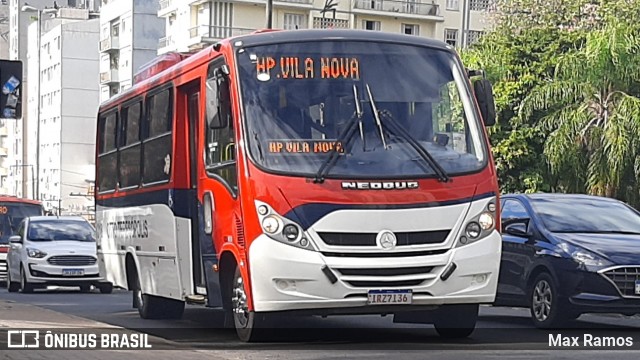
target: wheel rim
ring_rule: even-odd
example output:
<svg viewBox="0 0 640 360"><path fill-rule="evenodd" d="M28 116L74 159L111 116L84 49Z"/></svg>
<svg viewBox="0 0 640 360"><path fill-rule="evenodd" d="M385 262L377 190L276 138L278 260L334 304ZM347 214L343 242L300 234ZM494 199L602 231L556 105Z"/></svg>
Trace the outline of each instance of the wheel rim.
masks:
<svg viewBox="0 0 640 360"><path fill-rule="evenodd" d="M138 308L142 308L144 304L144 302L141 289L139 283L135 291L135 294L138 305Z"/></svg>
<svg viewBox="0 0 640 360"><path fill-rule="evenodd" d="M552 293L550 284L545 280L540 280L536 285L533 291L533 295L532 304L534 315L537 320L541 322L547 320L550 314L552 305Z"/></svg>
<svg viewBox="0 0 640 360"><path fill-rule="evenodd" d="M232 306L235 320L239 327L245 328L248 323L249 310L248 309L246 292L245 292L243 280L241 276L237 276L234 281L232 301Z"/></svg>

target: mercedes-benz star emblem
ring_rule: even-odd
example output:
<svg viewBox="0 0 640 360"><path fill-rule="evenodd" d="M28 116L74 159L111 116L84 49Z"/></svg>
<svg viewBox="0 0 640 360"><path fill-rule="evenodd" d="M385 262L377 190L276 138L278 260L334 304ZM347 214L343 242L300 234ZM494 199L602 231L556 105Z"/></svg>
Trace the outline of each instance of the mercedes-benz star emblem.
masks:
<svg viewBox="0 0 640 360"><path fill-rule="evenodd" d="M376 239L378 246L385 250L390 250L394 248L397 244L397 239L394 233L388 230L384 230L379 232L376 238Z"/></svg>

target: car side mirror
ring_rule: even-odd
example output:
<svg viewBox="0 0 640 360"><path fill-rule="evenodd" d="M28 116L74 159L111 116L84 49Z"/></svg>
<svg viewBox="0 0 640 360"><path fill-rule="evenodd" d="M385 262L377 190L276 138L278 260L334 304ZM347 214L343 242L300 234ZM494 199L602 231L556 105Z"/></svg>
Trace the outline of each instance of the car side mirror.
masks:
<svg viewBox="0 0 640 360"><path fill-rule="evenodd" d="M14 235L9 237L9 242L12 243L22 243L22 237L18 235Z"/></svg>
<svg viewBox="0 0 640 360"><path fill-rule="evenodd" d="M495 104L491 82L485 78L476 80L473 84L476 100L478 104L483 121L486 126L491 126L495 124L496 120L496 113Z"/></svg>
<svg viewBox="0 0 640 360"><path fill-rule="evenodd" d="M506 226L504 230L504 232L510 235L521 237L529 237L533 234L527 230L527 226L525 223L521 222L516 222L518 223L513 223Z"/></svg>

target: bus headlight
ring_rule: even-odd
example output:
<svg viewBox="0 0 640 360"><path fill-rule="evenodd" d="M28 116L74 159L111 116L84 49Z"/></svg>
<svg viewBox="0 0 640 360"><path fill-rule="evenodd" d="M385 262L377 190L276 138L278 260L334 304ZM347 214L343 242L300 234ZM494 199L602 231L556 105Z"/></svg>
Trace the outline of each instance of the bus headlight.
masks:
<svg viewBox="0 0 640 360"><path fill-rule="evenodd" d="M276 212L267 204L256 200L256 209L263 232L272 239L289 245L308 250L314 250L313 242L305 234L301 227L297 223L282 216Z"/></svg>
<svg viewBox="0 0 640 360"><path fill-rule="evenodd" d="M262 220L262 226L263 230L269 234L273 234L277 233L280 228L280 223L279 219L275 216L273 215L269 215Z"/></svg>
<svg viewBox="0 0 640 360"><path fill-rule="evenodd" d="M464 225L463 230L460 235L457 246L463 246L479 240L489 235L495 228L496 222L495 223L496 209L495 200L491 200L479 214L467 220L466 225Z"/></svg>

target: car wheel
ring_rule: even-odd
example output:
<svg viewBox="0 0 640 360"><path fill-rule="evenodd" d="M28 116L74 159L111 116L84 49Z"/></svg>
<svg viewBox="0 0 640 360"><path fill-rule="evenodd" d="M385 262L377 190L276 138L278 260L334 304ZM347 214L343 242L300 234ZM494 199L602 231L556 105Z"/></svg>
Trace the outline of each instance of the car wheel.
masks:
<svg viewBox="0 0 640 360"><path fill-rule="evenodd" d="M28 283L24 269L24 267L21 267L21 277L20 288L22 293L32 293L34 289L33 285L29 283Z"/></svg>
<svg viewBox="0 0 640 360"><path fill-rule="evenodd" d="M7 278L6 280L8 292L17 292L20 288L20 284L17 282L15 282L11 281L10 271L8 271L7 274Z"/></svg>
<svg viewBox="0 0 640 360"><path fill-rule="evenodd" d="M80 291L83 293L90 293L91 291L91 285L80 285Z"/></svg>
<svg viewBox="0 0 640 360"><path fill-rule="evenodd" d="M439 335L444 338L464 338L469 336L474 330L477 322L479 307L477 304L462 305L457 304L455 305L445 305L438 309L434 321L434 326Z"/></svg>
<svg viewBox="0 0 640 360"><path fill-rule="evenodd" d="M574 312L570 311L568 302L559 295L555 282L549 273L541 273L536 277L530 290L530 311L535 327L547 329L556 328L566 324L567 321L577 317Z"/></svg>
<svg viewBox="0 0 640 360"><path fill-rule="evenodd" d="M262 340L264 338L266 330L263 326L265 322L265 315L256 313L248 309L247 295L244 281L241 275L240 269L237 266L231 286L231 308L236 332L240 340L246 342L254 342Z"/></svg>

